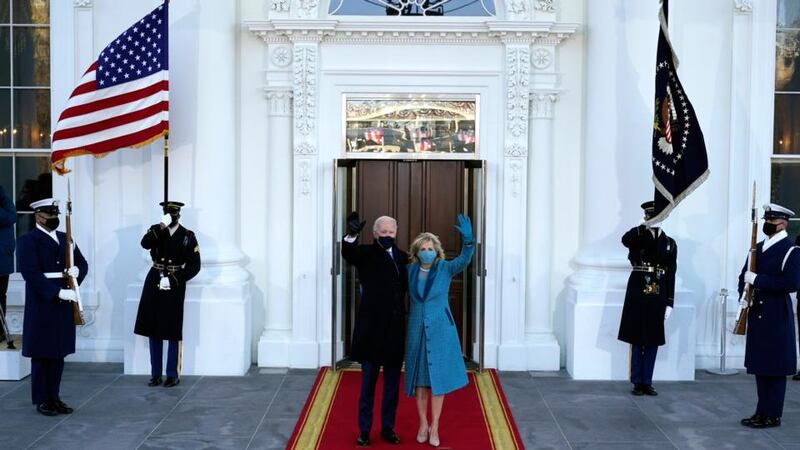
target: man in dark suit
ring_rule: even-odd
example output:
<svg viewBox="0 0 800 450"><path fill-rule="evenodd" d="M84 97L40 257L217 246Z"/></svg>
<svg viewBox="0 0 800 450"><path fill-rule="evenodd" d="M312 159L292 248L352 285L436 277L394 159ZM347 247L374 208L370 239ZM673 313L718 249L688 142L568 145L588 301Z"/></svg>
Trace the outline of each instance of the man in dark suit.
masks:
<svg viewBox="0 0 800 450"><path fill-rule="evenodd" d="M639 396L643 395L656 396L657 392L652 385L652 380L658 347L665 344L664 324L671 314L674 303L674 294L677 252L677 244L659 228L640 225L629 230L622 238L622 243L628 250L628 259L633 267L628 281L619 330L618 339L631 344L630 357L630 380L634 386L631 394ZM645 220L649 220L654 214L654 202L650 201L642 204Z"/></svg>
<svg viewBox="0 0 800 450"><path fill-rule="evenodd" d="M76 245L73 254L74 267L65 267L67 246L65 233L56 231L59 224L58 200L46 199L31 204L36 224L35 228L20 237L17 244L17 257L18 269L25 281L25 299L23 344L22 355L31 358L31 379L32 401L37 407L37 411L44 415L70 414L73 410L60 399L60 384L66 356L75 352L76 333L72 305L77 299L77 293L67 287L67 276L77 278L79 285L88 274L88 264Z"/></svg>
<svg viewBox="0 0 800 450"><path fill-rule="evenodd" d="M348 232L343 241L342 252L343 258L358 269L361 291L361 301L358 309L353 333L351 358L361 363L362 371L362 381L359 402L359 435L356 444L360 446L368 446L373 413L374 393L381 367L383 367L384 381L381 411L381 438L392 444L399 444L400 440L394 431L394 426L398 402L400 373L404 355L405 325L405 296L407 292L407 269L408 256L395 245L397 226L395 219L385 216L378 218L373 225L373 243L369 245L357 245L357 237L365 223L360 221L357 213L352 212L347 221Z"/></svg>
<svg viewBox="0 0 800 450"><path fill-rule="evenodd" d="M194 233L179 224L181 207L185 205L180 202L168 201L160 203L164 214L159 223L151 226L142 238L141 246L150 251L153 264L146 277L141 297L134 329L135 333L149 338L151 366L151 378L147 385L154 387L162 384L166 387L172 387L179 384L182 332L186 283L199 273L201 262L198 243ZM163 367L163 340L168 340L168 350L166 374L166 381L162 381Z"/></svg>
<svg viewBox="0 0 800 450"><path fill-rule="evenodd" d="M752 301L748 311L745 354L745 365L747 373L756 375L758 401L755 413L751 417L741 420L741 424L753 428L768 428L780 426L786 389L786 377L797 372L794 319L790 294L800 289L800 251L788 236L786 229L794 212L776 204L764 205L764 222L762 230L768 238L757 244L755 264L755 271L748 271L750 261L746 261L739 277L739 291L741 308L747 305L743 295L747 283L754 289Z"/></svg>
<svg viewBox="0 0 800 450"><path fill-rule="evenodd" d="M9 275L14 272L14 254L15 248L14 229L17 219L17 212L13 201L6 192L4 188L0 185L0 315L4 316L0 320L4 320L7 307L7 292L9 279ZM3 327L0 327L0 342L7 338L10 346L10 336L4 336Z"/></svg>

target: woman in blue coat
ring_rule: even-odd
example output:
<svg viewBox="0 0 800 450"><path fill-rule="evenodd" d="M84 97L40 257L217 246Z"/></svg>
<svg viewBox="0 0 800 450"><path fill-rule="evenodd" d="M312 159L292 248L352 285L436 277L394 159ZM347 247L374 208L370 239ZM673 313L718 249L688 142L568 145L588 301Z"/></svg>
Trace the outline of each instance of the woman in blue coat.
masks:
<svg viewBox="0 0 800 450"><path fill-rule="evenodd" d="M438 430L444 395L465 386L468 382L459 339L448 301L448 296L451 279L466 268L472 258L475 247L470 219L460 213L456 229L462 234L462 249L460 255L453 260L447 261L441 244L437 236L431 233L421 233L412 243L410 253L411 263L408 267L410 303L410 309L407 326L405 375L405 393L409 396L415 396L420 423L416 441L423 443L429 439L431 445L438 446L440 442ZM429 426L427 416L428 395L432 395L432 419Z"/></svg>

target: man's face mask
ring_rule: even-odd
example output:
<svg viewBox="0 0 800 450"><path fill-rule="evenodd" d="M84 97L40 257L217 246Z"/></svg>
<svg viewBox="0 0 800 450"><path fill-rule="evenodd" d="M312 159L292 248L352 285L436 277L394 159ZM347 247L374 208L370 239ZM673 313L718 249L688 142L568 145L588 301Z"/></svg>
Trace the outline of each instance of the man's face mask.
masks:
<svg viewBox="0 0 800 450"><path fill-rule="evenodd" d="M778 224L768 222L764 222L762 228L763 233L767 235L767 236L771 236L778 232L777 231Z"/></svg>

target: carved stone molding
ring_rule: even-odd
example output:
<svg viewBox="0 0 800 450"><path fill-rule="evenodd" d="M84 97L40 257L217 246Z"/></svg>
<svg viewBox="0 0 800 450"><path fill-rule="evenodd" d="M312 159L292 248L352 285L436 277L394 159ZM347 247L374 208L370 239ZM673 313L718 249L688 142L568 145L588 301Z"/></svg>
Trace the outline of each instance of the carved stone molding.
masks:
<svg viewBox="0 0 800 450"><path fill-rule="evenodd" d="M509 178L508 178L512 197L519 197L521 192L522 182L522 164L519 160L515 160L509 164Z"/></svg>
<svg viewBox="0 0 800 450"><path fill-rule="evenodd" d="M316 154L316 150L315 146L309 143L302 143L295 147L294 151L296 155L312 155Z"/></svg>
<svg viewBox="0 0 800 450"><path fill-rule="evenodd" d="M23 330L23 326L24 310L22 307L14 307L9 304L7 313L5 317L9 331L12 335L16 335L21 334Z"/></svg>
<svg viewBox="0 0 800 450"><path fill-rule="evenodd" d="M539 70L543 70L548 68L551 66L553 59L553 53L549 50L545 48L538 48L533 51L532 59L533 67Z"/></svg>
<svg viewBox="0 0 800 450"><path fill-rule="evenodd" d="M319 4L318 0L293 0L292 10L291 12L292 16L299 18L316 18L318 14L318 8Z"/></svg>
<svg viewBox="0 0 800 450"><path fill-rule="evenodd" d="M554 5L555 1L553 0L537 0L536 2L535 9L539 11L550 13L556 12L556 9Z"/></svg>
<svg viewBox="0 0 800 450"><path fill-rule="evenodd" d="M524 20L529 18L530 4L530 0L508 0L506 3L506 16L511 20Z"/></svg>
<svg viewBox="0 0 800 450"><path fill-rule="evenodd" d="M271 54L271 60L272 64L278 67L287 67L292 61L292 56L290 47L287 45L282 45L276 47L272 49Z"/></svg>
<svg viewBox="0 0 800 450"><path fill-rule="evenodd" d="M558 92L546 91L542 92L538 91L534 91L530 93L531 105L531 114L534 118L541 119L553 119L553 109L554 103L558 101Z"/></svg>
<svg viewBox="0 0 800 450"><path fill-rule="evenodd" d="M80 326L77 331L80 336L86 338L91 337L92 333L92 327L96 320L96 308L84 308L82 315L84 319L84 325Z"/></svg>
<svg viewBox="0 0 800 450"><path fill-rule="evenodd" d="M93 0L73 0L73 4L75 8L92 8L93 4Z"/></svg>
<svg viewBox="0 0 800 450"><path fill-rule="evenodd" d="M550 22L501 22L440 24L435 27L426 24L406 25L393 29L385 24L377 24L368 22L348 23L320 20L273 20L269 21L250 21L246 23L251 33L260 38L267 44L274 44L298 42L320 42L346 44L442 45L467 45L496 44L500 42L516 42L551 46L556 45L576 33L581 27L577 24Z"/></svg>
<svg viewBox="0 0 800 450"><path fill-rule="evenodd" d="M527 135L529 111L530 57L530 49L526 46L516 46L506 48L506 84L507 90L506 113L506 120L508 131L515 139Z"/></svg>
<svg viewBox="0 0 800 450"><path fill-rule="evenodd" d="M311 183L312 179L311 172L311 160L305 159L299 162L298 172L298 184L299 192L304 196L309 196L311 192Z"/></svg>
<svg viewBox="0 0 800 450"><path fill-rule="evenodd" d="M295 46L293 57L293 67L294 109L294 119L295 127L300 134L305 135L309 135L315 126L316 112L316 104L317 84L316 80L317 60L317 48L313 46Z"/></svg>
<svg viewBox="0 0 800 450"><path fill-rule="evenodd" d="M271 10L277 12L288 12L289 8L289 0L272 0L271 5Z"/></svg>
<svg viewBox="0 0 800 450"><path fill-rule="evenodd" d="M752 0L735 0L735 11L742 14L751 14L753 10L753 4Z"/></svg>
<svg viewBox="0 0 800 450"><path fill-rule="evenodd" d="M513 144L509 145L505 148L504 155L507 157L527 157L527 148L525 145L518 143Z"/></svg>
<svg viewBox="0 0 800 450"><path fill-rule="evenodd" d="M279 116L292 116L292 105L293 93L289 90L265 89L265 96L268 101L270 115Z"/></svg>

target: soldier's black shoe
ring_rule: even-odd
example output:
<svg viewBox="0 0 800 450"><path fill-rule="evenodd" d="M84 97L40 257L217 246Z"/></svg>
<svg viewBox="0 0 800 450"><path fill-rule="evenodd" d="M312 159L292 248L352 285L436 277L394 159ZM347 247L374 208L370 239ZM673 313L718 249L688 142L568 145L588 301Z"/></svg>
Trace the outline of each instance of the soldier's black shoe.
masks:
<svg viewBox="0 0 800 450"><path fill-rule="evenodd" d="M370 445L369 433L360 433L360 434L356 441L356 446L359 447L366 447Z"/></svg>
<svg viewBox="0 0 800 450"><path fill-rule="evenodd" d="M166 381L164 383L164 387L168 388L176 386L180 383L180 379L178 378L167 377Z"/></svg>
<svg viewBox="0 0 800 450"><path fill-rule="evenodd" d="M389 429L390 430L385 430L381 431L381 438L385 441L395 445L400 444L400 439L397 435L393 430Z"/></svg>
<svg viewBox="0 0 800 450"><path fill-rule="evenodd" d="M644 395L643 385L639 384L635 384L633 390L632 388L631 394L636 396L640 396Z"/></svg>
<svg viewBox="0 0 800 450"><path fill-rule="evenodd" d="M148 386L153 387L161 385L163 381L161 377L160 376L158 377L151 377L151 378L148 383Z"/></svg>
<svg viewBox="0 0 800 450"><path fill-rule="evenodd" d="M73 408L69 407L69 406L59 399L54 402L53 403L54 409L60 414L70 414L74 412Z"/></svg>
<svg viewBox="0 0 800 450"><path fill-rule="evenodd" d="M763 417L762 420L753 423L750 427L759 429L777 427L781 425L781 417Z"/></svg>
<svg viewBox="0 0 800 450"><path fill-rule="evenodd" d="M41 414L47 416L54 416L58 415L58 412L52 404L47 402L37 405L36 410Z"/></svg>
<svg viewBox="0 0 800 450"><path fill-rule="evenodd" d="M796 381L800 381L800 372L798 373L793 376L792 375L792 380Z"/></svg>
<svg viewBox="0 0 800 450"><path fill-rule="evenodd" d="M654 389L652 385L642 385L641 389L645 395L652 396L657 396L658 394L656 390Z"/></svg>
<svg viewBox="0 0 800 450"><path fill-rule="evenodd" d="M758 414L755 414L751 416L751 417L740 420L740 424L746 426L750 427L755 423L761 422L764 418L764 417Z"/></svg>

